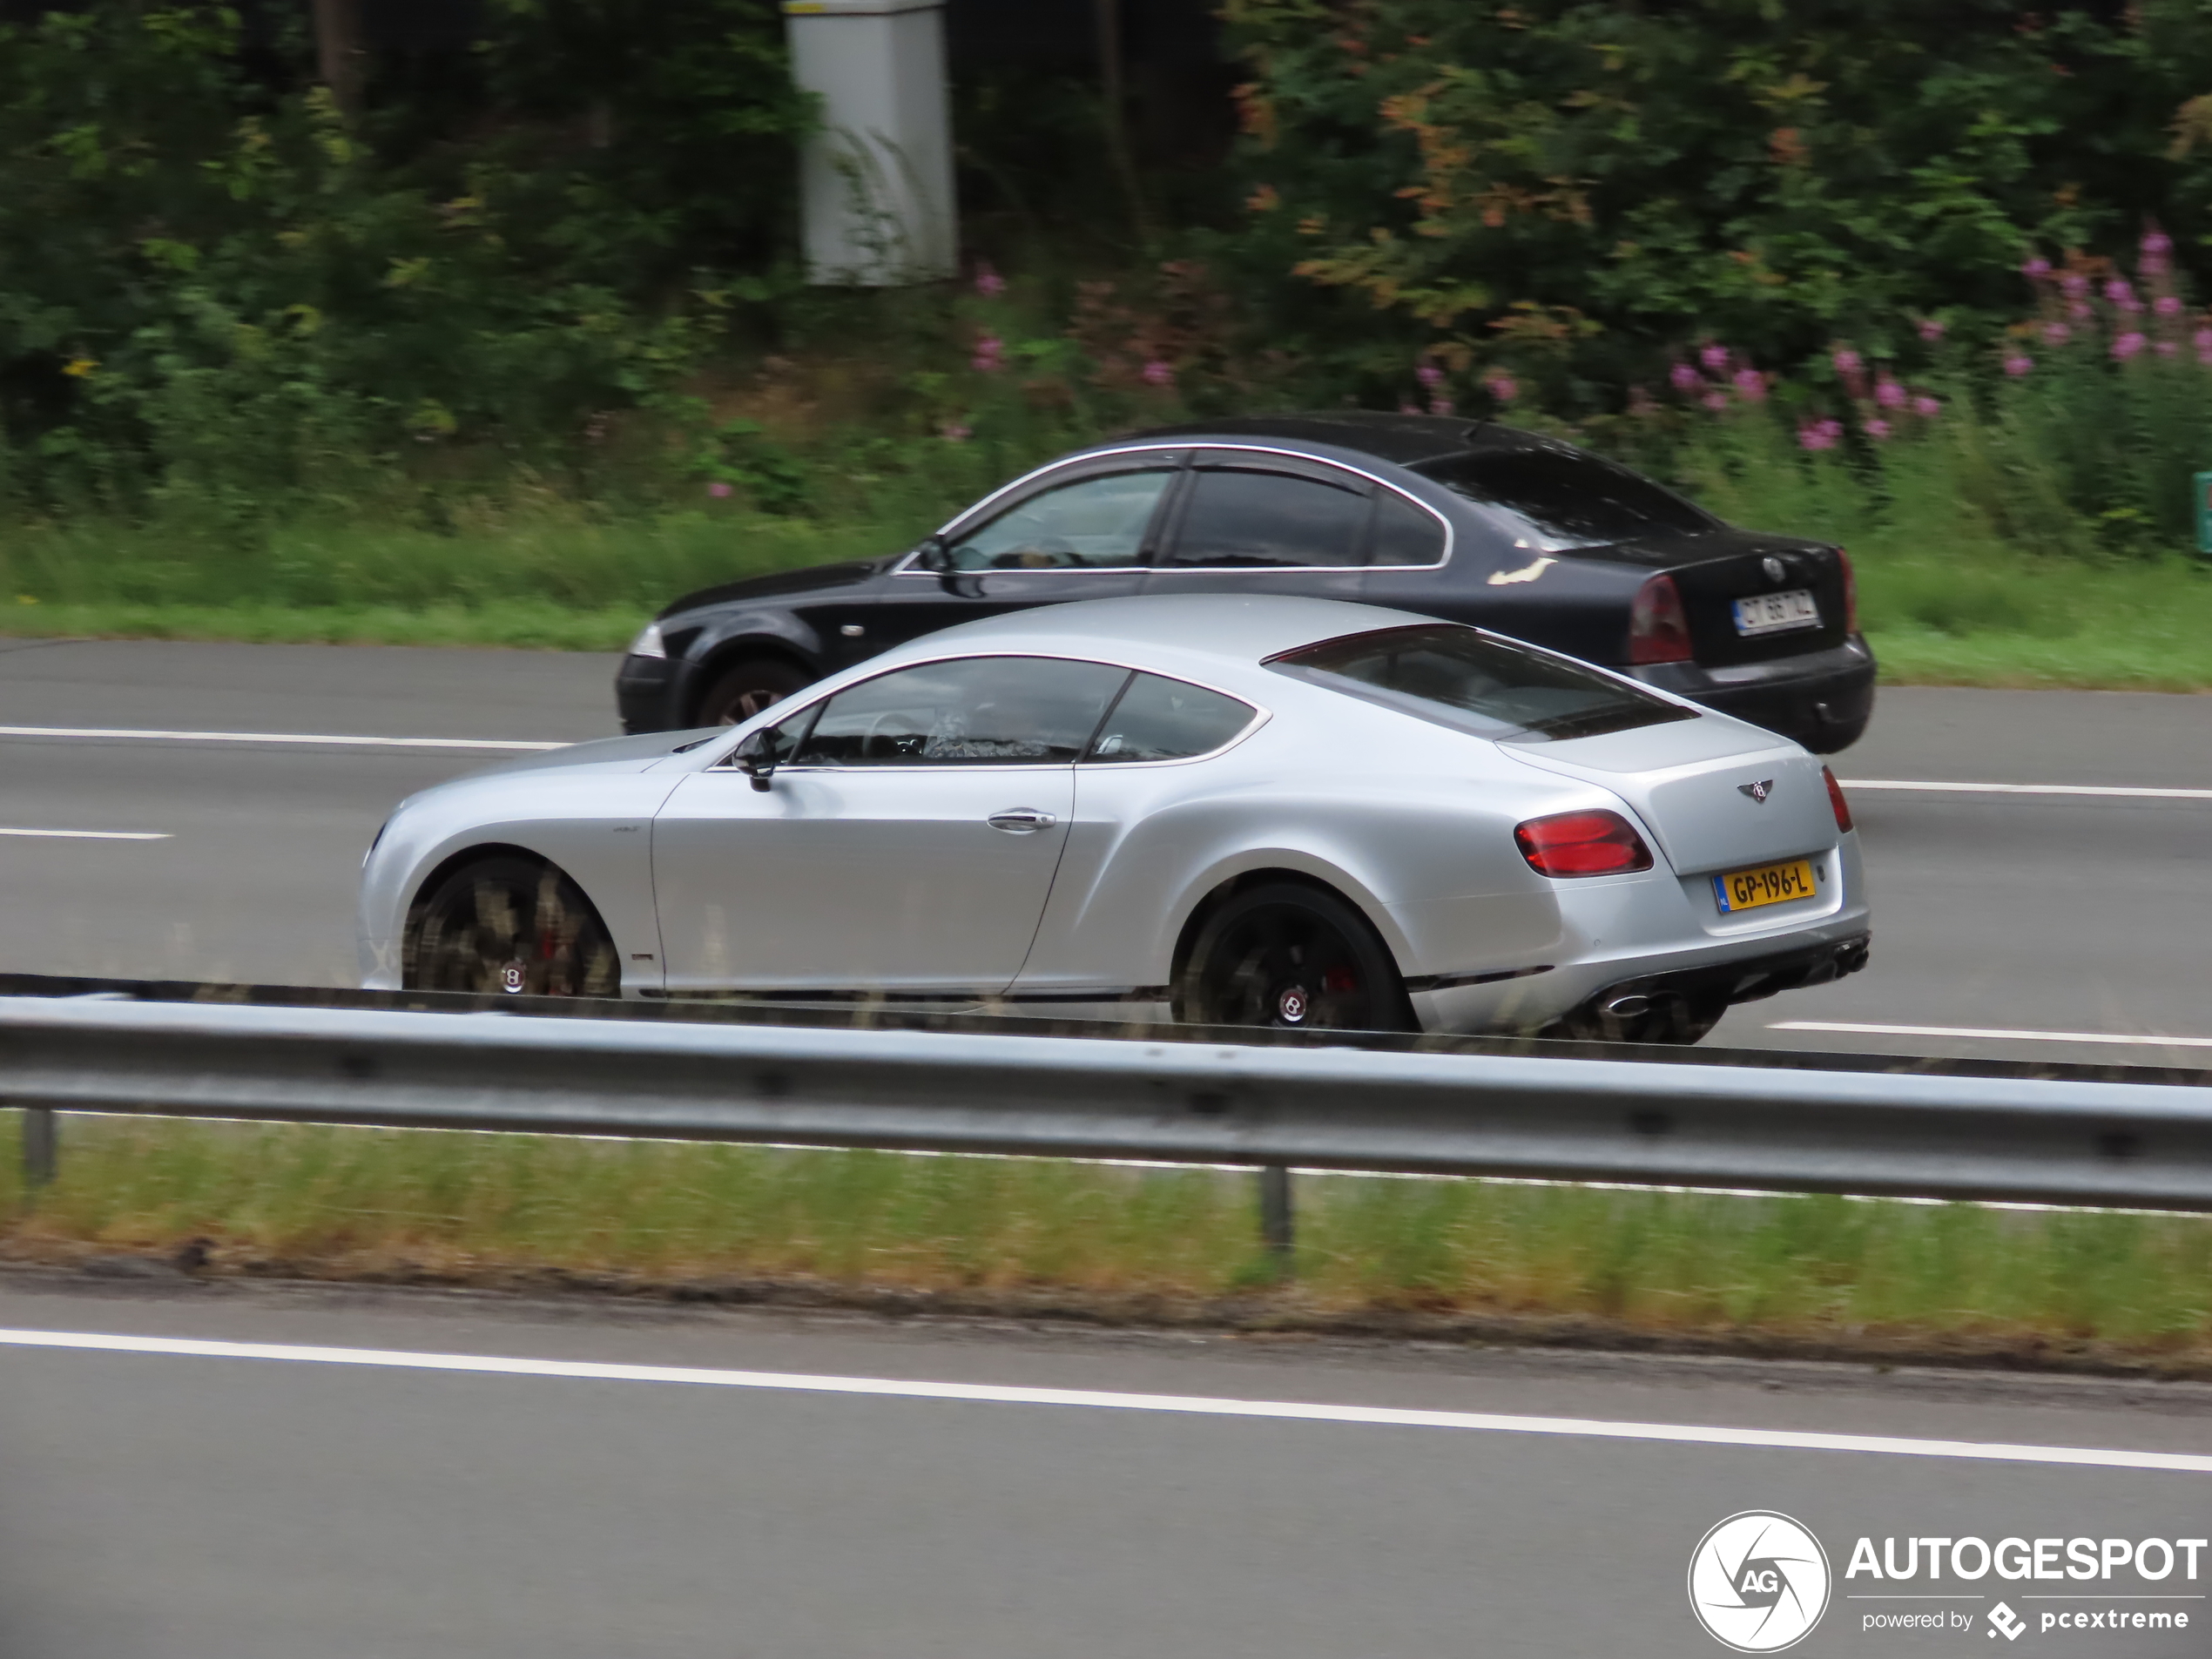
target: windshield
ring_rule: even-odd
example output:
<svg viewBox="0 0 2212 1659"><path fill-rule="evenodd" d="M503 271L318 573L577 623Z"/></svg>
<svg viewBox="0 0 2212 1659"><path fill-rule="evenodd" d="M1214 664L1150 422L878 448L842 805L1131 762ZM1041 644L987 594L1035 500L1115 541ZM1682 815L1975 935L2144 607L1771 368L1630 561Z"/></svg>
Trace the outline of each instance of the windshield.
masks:
<svg viewBox="0 0 2212 1659"><path fill-rule="evenodd" d="M1486 738L1556 739L1585 737L1694 718L1693 711L1558 657L1469 627L1440 624L1413 625L1342 637L1284 654L1269 661L1271 669L1426 719Z"/></svg>
<svg viewBox="0 0 2212 1659"><path fill-rule="evenodd" d="M1549 553L1604 545L1656 534L1696 534L1719 528L1717 521L1656 482L1619 465L1579 451L1548 447L1473 452L1425 464L1418 470L1482 508L1512 536L1516 546Z"/></svg>

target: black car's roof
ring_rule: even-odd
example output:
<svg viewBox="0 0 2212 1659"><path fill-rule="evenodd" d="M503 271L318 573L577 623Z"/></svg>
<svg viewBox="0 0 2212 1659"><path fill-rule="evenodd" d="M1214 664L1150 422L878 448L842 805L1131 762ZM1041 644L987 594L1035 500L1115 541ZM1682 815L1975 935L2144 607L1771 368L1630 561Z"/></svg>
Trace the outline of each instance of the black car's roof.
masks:
<svg viewBox="0 0 2212 1659"><path fill-rule="evenodd" d="M1222 437L1266 438L1330 445L1401 465L1414 466L1478 448L1544 443L1537 435L1475 420L1436 415L1346 410L1233 418L1149 429L1128 435L1132 439Z"/></svg>

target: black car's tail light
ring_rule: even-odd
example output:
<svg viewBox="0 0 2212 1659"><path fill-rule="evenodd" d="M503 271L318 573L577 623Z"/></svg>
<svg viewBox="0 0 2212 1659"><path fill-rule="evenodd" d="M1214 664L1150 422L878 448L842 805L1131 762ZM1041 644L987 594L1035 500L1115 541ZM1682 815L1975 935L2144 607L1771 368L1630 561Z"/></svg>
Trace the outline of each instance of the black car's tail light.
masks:
<svg viewBox="0 0 2212 1659"><path fill-rule="evenodd" d="M1831 769L1824 765L1823 775L1836 826L1838 833L1851 833L1855 826L1848 801L1839 783Z"/></svg>
<svg viewBox="0 0 2212 1659"><path fill-rule="evenodd" d="M1552 877L1577 877L1649 870L1654 866L1653 854L1635 828L1620 814L1602 809L1556 814L1524 822L1515 828L1515 840L1525 860L1537 873Z"/></svg>
<svg viewBox="0 0 2212 1659"><path fill-rule="evenodd" d="M1643 583L1633 601L1629 624L1629 658L1631 664L1654 664L1692 660L1692 642L1679 590L1672 577L1664 573L1653 576Z"/></svg>
<svg viewBox="0 0 2212 1659"><path fill-rule="evenodd" d="M1836 550L1843 583L1844 633L1854 636L1859 632L1858 595L1855 570L1846 550L1839 547Z"/></svg>

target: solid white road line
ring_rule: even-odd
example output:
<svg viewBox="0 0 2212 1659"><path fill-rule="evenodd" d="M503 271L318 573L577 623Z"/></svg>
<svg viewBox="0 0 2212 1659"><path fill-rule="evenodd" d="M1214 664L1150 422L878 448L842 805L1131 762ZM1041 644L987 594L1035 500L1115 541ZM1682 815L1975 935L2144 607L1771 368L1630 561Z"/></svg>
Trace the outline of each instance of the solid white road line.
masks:
<svg viewBox="0 0 2212 1659"><path fill-rule="evenodd" d="M109 831L21 827L0 827L0 837L10 837L137 841L148 841L172 839L170 833Z"/></svg>
<svg viewBox="0 0 2212 1659"><path fill-rule="evenodd" d="M2212 1456L2114 1449L2067 1447L1232 1399L543 1359L0 1328L0 1346L272 1361L475 1374L686 1385L881 1398L1057 1406L1307 1422L1440 1428L1690 1445L1849 1452L1892 1455L2212 1474Z"/></svg>
<svg viewBox="0 0 2212 1659"><path fill-rule="evenodd" d="M1887 791L1986 793L2013 795L2162 799L2212 800L2212 789L2090 786L2051 784L2018 784L1862 779L1838 779L1845 789Z"/></svg>
<svg viewBox="0 0 2212 1659"><path fill-rule="evenodd" d="M2008 1028L1986 1028L1805 1021L1790 1021L1770 1024L1768 1029L1841 1034L2155 1047L2212 1048L2212 1036L2195 1036L2043 1031Z"/></svg>
<svg viewBox="0 0 2212 1659"><path fill-rule="evenodd" d="M0 725L0 738L9 737L387 747L530 752L552 750L570 745L563 742L441 738L91 728L63 728Z"/></svg>

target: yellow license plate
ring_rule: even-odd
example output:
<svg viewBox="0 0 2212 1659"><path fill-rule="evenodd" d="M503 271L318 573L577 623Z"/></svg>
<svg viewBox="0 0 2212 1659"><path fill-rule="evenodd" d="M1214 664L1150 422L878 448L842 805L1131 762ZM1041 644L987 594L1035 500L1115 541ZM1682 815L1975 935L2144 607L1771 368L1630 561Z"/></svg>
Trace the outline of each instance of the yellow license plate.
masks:
<svg viewBox="0 0 2212 1659"><path fill-rule="evenodd" d="M1800 859L1716 875L1712 880L1721 911L1730 913L1813 897L1815 894L1816 875L1811 860Z"/></svg>

